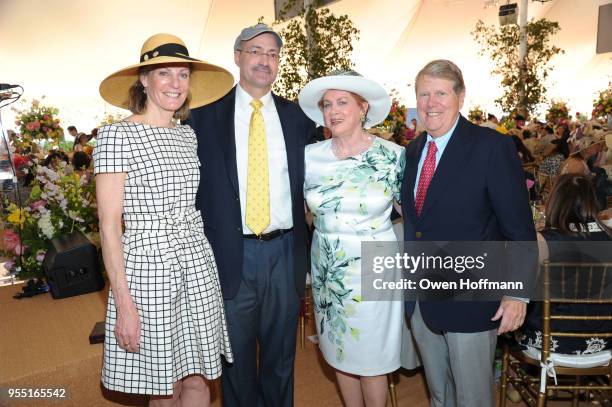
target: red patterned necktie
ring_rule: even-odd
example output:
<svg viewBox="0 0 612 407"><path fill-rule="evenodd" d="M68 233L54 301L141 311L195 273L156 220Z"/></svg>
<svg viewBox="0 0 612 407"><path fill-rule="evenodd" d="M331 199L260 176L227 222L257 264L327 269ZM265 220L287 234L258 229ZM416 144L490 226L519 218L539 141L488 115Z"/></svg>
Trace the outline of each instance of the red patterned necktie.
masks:
<svg viewBox="0 0 612 407"><path fill-rule="evenodd" d="M428 144L428 151L422 167L417 190L415 205L417 216L420 216L430 182L434 174L436 166L436 157L437 147L434 141L430 141Z"/></svg>

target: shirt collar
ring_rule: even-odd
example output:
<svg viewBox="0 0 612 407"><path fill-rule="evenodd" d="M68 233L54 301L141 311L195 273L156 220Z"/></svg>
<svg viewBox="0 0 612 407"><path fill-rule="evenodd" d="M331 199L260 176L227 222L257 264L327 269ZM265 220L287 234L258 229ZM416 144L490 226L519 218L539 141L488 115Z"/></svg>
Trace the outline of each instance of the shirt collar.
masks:
<svg viewBox="0 0 612 407"><path fill-rule="evenodd" d="M435 138L433 138L428 132L427 137L427 142L434 141L438 150L444 149L444 148L448 143L458 123L460 115L458 113L458 115L453 125L449 130L449 131L439 137Z"/></svg>
<svg viewBox="0 0 612 407"><path fill-rule="evenodd" d="M254 98L250 95L241 87L239 82L236 87L236 99L238 106L245 109L247 108L251 109L250 104ZM268 91L265 95L260 98L263 105L263 110L273 106L274 102L272 96L271 91Z"/></svg>

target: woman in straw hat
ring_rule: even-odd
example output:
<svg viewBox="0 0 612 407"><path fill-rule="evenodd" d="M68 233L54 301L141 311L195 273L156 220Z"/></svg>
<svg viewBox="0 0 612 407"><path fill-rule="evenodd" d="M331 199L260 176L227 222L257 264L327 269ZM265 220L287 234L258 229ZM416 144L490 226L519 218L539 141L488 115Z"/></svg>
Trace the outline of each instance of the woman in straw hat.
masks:
<svg viewBox="0 0 612 407"><path fill-rule="evenodd" d="M332 134L331 139L307 146L305 153L305 197L307 206L313 212L315 228L311 252L313 298L320 348L326 361L334 368L346 406L384 406L386 402L387 375L400 367L401 334L403 319L403 301L392 301L382 293L364 290L368 284L361 281L380 277L361 269L361 243L365 241L396 241L390 218L393 203L399 196L405 158L404 148L388 141L370 135L363 129L384 121L390 109L391 102L387 92L378 84L352 71L347 71L316 79L307 84L299 94L299 105L313 121L330 129ZM390 254L397 253L397 247L393 247Z"/></svg>
<svg viewBox="0 0 612 407"><path fill-rule="evenodd" d="M110 104L130 110L134 114L124 120L101 128L94 154L98 207L103 257L111 285L107 310L102 383L108 390L151 395L151 405L208 405L210 401L208 381L221 375L221 355L232 361L220 288L213 254L204 233L201 217L194 205L200 175L195 134L189 126L180 125L177 120L185 119L190 109L216 100L231 88L233 81L231 74L222 68L190 57L184 43L172 34L157 34L145 41L140 54L140 62L110 75L100 85L101 96ZM122 235L122 217L126 229Z"/></svg>

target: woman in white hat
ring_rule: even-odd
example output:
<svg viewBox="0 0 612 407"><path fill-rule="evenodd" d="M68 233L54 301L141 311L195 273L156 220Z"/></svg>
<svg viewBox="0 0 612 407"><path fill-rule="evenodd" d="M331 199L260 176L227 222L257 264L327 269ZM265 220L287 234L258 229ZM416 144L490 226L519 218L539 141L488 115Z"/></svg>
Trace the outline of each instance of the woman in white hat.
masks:
<svg viewBox="0 0 612 407"><path fill-rule="evenodd" d="M307 146L305 153L305 197L307 206L313 212L315 228L311 253L313 298L320 348L326 361L334 368L342 395L347 406L384 406L386 402L387 386L386 374L400 368L401 331L403 320L403 301L391 301L382 294L362 289L362 279L371 279L373 274L361 269L361 243L365 241L396 241L390 218L393 204L399 197L405 157L404 148L393 143L370 135L363 129L384 121L390 109L391 101L386 91L378 84L361 76L352 70L316 79L307 84L299 95L299 105L313 121L330 129L332 134L331 139Z"/></svg>
<svg viewBox="0 0 612 407"><path fill-rule="evenodd" d="M222 68L190 57L184 43L172 34L157 34L148 39L142 47L139 63L110 75L100 85L101 96L110 104L130 110L133 114L122 121L100 128L94 156L99 220L104 263L111 285L107 310L102 383L106 388L121 392L151 395L150 406L173 405L179 401L181 406L210 405L209 382L221 375L221 354L230 362L232 358L217 272L212 251L204 234L201 216L195 208L195 198L200 175L196 138L191 128L178 122L186 117L190 109L213 101L224 95L234 83L231 74ZM126 229L122 234L122 218Z"/></svg>

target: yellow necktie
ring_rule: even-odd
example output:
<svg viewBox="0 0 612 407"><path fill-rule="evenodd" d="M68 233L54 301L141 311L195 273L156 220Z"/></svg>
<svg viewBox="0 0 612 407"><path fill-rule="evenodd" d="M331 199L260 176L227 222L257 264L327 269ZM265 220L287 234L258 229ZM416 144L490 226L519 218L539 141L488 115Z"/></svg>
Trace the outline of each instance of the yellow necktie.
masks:
<svg viewBox="0 0 612 407"><path fill-rule="evenodd" d="M246 206L246 224L254 234L259 235L267 228L270 222L269 183L269 174L267 149L264 118L261 112L262 102L255 98L250 104L253 108L249 126L248 155L247 183Z"/></svg>

